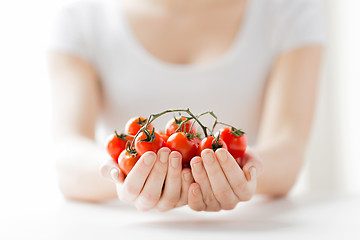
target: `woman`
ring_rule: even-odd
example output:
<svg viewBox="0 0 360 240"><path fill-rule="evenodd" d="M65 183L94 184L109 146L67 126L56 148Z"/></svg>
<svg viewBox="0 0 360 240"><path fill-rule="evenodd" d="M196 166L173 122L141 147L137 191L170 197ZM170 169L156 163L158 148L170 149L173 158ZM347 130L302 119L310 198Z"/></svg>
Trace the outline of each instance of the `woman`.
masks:
<svg viewBox="0 0 360 240"><path fill-rule="evenodd" d="M324 39L321 21L321 12L313 0L197 0L193 1L171 0L121 0L104 2L83 2L64 9L59 16L50 62L54 91L55 127L57 168L60 188L67 198L88 201L101 201L113 198L117 195L123 201L132 203L140 210L156 209L164 211L187 204L194 210L215 211L234 208L238 202L248 200L256 193L272 196L284 196L290 191L295 182L301 167L313 116L318 78ZM163 148L157 154L150 152L144 154L124 183L124 177L114 162L109 161L102 166L101 173L117 184L103 180L98 173L98 165L108 158L103 147L97 144L95 138L95 127L101 125L107 134L123 126L128 118L139 115L147 116L151 113L174 107L188 107L195 112L213 110L219 118L246 131L250 146L245 155L245 166L241 169L226 150L203 151L201 157L192 158L191 169L181 169L181 154Z"/></svg>

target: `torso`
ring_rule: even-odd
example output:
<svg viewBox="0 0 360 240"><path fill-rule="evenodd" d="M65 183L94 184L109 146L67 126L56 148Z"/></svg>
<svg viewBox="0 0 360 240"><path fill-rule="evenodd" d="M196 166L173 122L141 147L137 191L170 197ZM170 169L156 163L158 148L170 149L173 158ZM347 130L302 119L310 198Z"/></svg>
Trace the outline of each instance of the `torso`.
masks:
<svg viewBox="0 0 360 240"><path fill-rule="evenodd" d="M120 129L130 117L140 115L145 116L171 108L190 108L195 114L211 110L223 121L243 129L247 132L249 144L254 144L257 136L267 78L275 59L284 40L285 32L290 23L282 21L280 13L287 12L296 0L222 0L212 6L209 2L200 10L195 8L191 10L163 8L158 5L148 5L157 2L148 0L98 0L86 6L79 4L73 13L79 20L75 30L80 33L78 41L82 49L86 49L90 60L94 65L101 79L103 107L99 126L103 126L103 134L98 134L98 139L102 139L116 129ZM155 124L156 129L162 129L169 118L159 118ZM210 126L213 120L210 116L205 123ZM297 0L296 4L302 4L303 0ZM193 0L197 2L206 0Z"/></svg>
<svg viewBox="0 0 360 240"><path fill-rule="evenodd" d="M191 6L173 8L157 4L152 1L137 0L125 1L124 7L124 11L133 32L139 42L150 54L159 59L166 62L178 64L192 64L208 62L219 57L229 49L233 43L241 26L246 6L246 0L236 0L214 1L214 3L186 4Z"/></svg>
<svg viewBox="0 0 360 240"><path fill-rule="evenodd" d="M150 6L137 5L139 0L111 0L112 5L93 5L93 27L89 34L94 34L91 48L95 65L102 79L103 103L103 123L105 135L125 124L128 118L138 115L146 116L170 108L190 108L195 114L211 110L222 120L246 130L249 144L255 142L260 117L263 92L267 76L273 60L275 52L270 46L267 22L269 8L261 5L269 0L222 0L224 4L206 5L206 9L190 11L179 11L175 14L173 10ZM159 129L163 128L169 118L160 118L155 125ZM205 124L212 125L213 118L203 119Z"/></svg>

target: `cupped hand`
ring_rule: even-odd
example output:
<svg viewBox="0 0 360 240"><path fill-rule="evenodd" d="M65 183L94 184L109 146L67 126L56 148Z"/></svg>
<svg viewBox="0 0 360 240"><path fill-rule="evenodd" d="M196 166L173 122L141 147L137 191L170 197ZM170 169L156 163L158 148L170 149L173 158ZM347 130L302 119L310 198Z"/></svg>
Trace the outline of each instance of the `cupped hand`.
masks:
<svg viewBox="0 0 360 240"><path fill-rule="evenodd" d="M148 152L141 156L141 157L126 178L123 175L119 169L112 164L111 168L109 164L102 168L103 175L107 173L107 177L111 178L117 182L117 190L119 199L125 202L134 204L139 211L146 211L152 209L156 209L160 211L167 211L187 204L188 199L187 198L189 187L194 181L192 177L190 169L182 169L181 160L182 162L181 154L175 151L171 152L169 148L161 148L156 155L154 152Z"/></svg>
<svg viewBox="0 0 360 240"><path fill-rule="evenodd" d="M191 161L192 172L195 182L191 184L188 194L188 204L193 210L200 211L208 211L231 210L241 201L249 201L255 193L256 189L257 178L263 171L263 166L261 158L251 149L249 147L241 161L243 164L242 169L238 163L226 149L218 149L215 153L210 149L203 150L200 157L194 157Z"/></svg>

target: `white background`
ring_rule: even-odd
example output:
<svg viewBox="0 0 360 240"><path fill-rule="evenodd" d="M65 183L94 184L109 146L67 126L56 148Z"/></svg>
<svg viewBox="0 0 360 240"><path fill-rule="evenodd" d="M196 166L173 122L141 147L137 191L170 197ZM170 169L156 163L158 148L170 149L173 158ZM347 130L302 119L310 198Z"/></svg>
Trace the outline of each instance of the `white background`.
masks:
<svg viewBox="0 0 360 240"><path fill-rule="evenodd" d="M31 202L36 210L26 209L38 213L37 205L46 210L43 204L63 201L57 187L51 145L51 96L46 67L46 50L52 18L59 7L69 1L41 0L0 0L0 161L1 213L18 215L25 202ZM306 166L298 190L332 190L341 192L360 193L360 161L358 152L360 148L360 87L360 13L360 0L324 0L327 19L329 24L328 31L329 38L318 110Z"/></svg>

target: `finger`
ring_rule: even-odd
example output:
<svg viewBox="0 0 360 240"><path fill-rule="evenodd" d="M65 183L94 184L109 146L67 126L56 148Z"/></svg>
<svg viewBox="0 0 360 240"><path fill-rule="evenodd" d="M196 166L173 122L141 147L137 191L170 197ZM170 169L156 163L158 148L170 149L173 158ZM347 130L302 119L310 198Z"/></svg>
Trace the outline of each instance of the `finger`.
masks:
<svg viewBox="0 0 360 240"><path fill-rule="evenodd" d="M219 164L217 159L214 153L211 149L206 149L201 152L204 165L211 187L215 197L220 204L221 208L225 210L230 210L234 208L238 202L238 197L234 193L226 177L225 176L223 171Z"/></svg>
<svg viewBox="0 0 360 240"><path fill-rule="evenodd" d="M157 205L157 209L161 211L167 211L175 207L177 203L178 203L180 199L181 187L181 163L182 157L180 153L175 151L169 155L169 160L164 190L162 195Z"/></svg>
<svg viewBox="0 0 360 240"><path fill-rule="evenodd" d="M234 193L235 193L239 200L243 200L248 198L248 187L246 178L242 170L230 153L227 150L223 149L218 149L215 153L216 156L219 161L221 167Z"/></svg>
<svg viewBox="0 0 360 240"><path fill-rule="evenodd" d="M180 207L187 204L188 202L188 194L190 186L194 181L193 177L189 168L186 168L182 170L182 179L181 184L182 182L181 190L181 194L180 199L176 207Z"/></svg>
<svg viewBox="0 0 360 240"><path fill-rule="evenodd" d="M263 172L263 166L261 157L253 150L251 148L247 148L242 160L243 164L244 164L242 168L244 173L245 173L247 180L250 181L251 180L251 176L250 172L251 168L255 167L257 175L258 176L260 176Z"/></svg>
<svg viewBox="0 0 360 240"><path fill-rule="evenodd" d="M103 163L100 167L100 172L101 176L107 179L116 183L120 183L124 182L125 176L119 168L116 162L112 159L109 159Z"/></svg>
<svg viewBox="0 0 360 240"><path fill-rule="evenodd" d="M141 157L127 176L121 189L119 196L120 200L127 202L133 202L137 198L140 193L149 174L156 160L156 154L150 151L141 156Z"/></svg>
<svg viewBox="0 0 360 240"><path fill-rule="evenodd" d="M135 205L139 211L146 211L152 209L159 201L164 184L168 166L168 162L169 158L170 150L169 148L161 148L158 152L156 161L151 171L141 192L135 202Z"/></svg>
<svg viewBox="0 0 360 240"><path fill-rule="evenodd" d="M250 200L253 195L254 195L256 191L257 181L257 171L255 167L252 167L250 170L251 180L246 184L248 184L248 188L249 194L245 200Z"/></svg>
<svg viewBox="0 0 360 240"><path fill-rule="evenodd" d="M214 195L206 172L203 165L202 160L200 157L194 157L191 161L192 172L195 182L199 184L201 189L201 191L205 205L206 205L206 210L215 211L219 209L220 209L220 205Z"/></svg>
<svg viewBox="0 0 360 240"><path fill-rule="evenodd" d="M202 196L201 189L200 185L197 183L192 183L189 188L188 197L188 204L190 208L196 211L202 211L206 209L206 205L205 204Z"/></svg>

